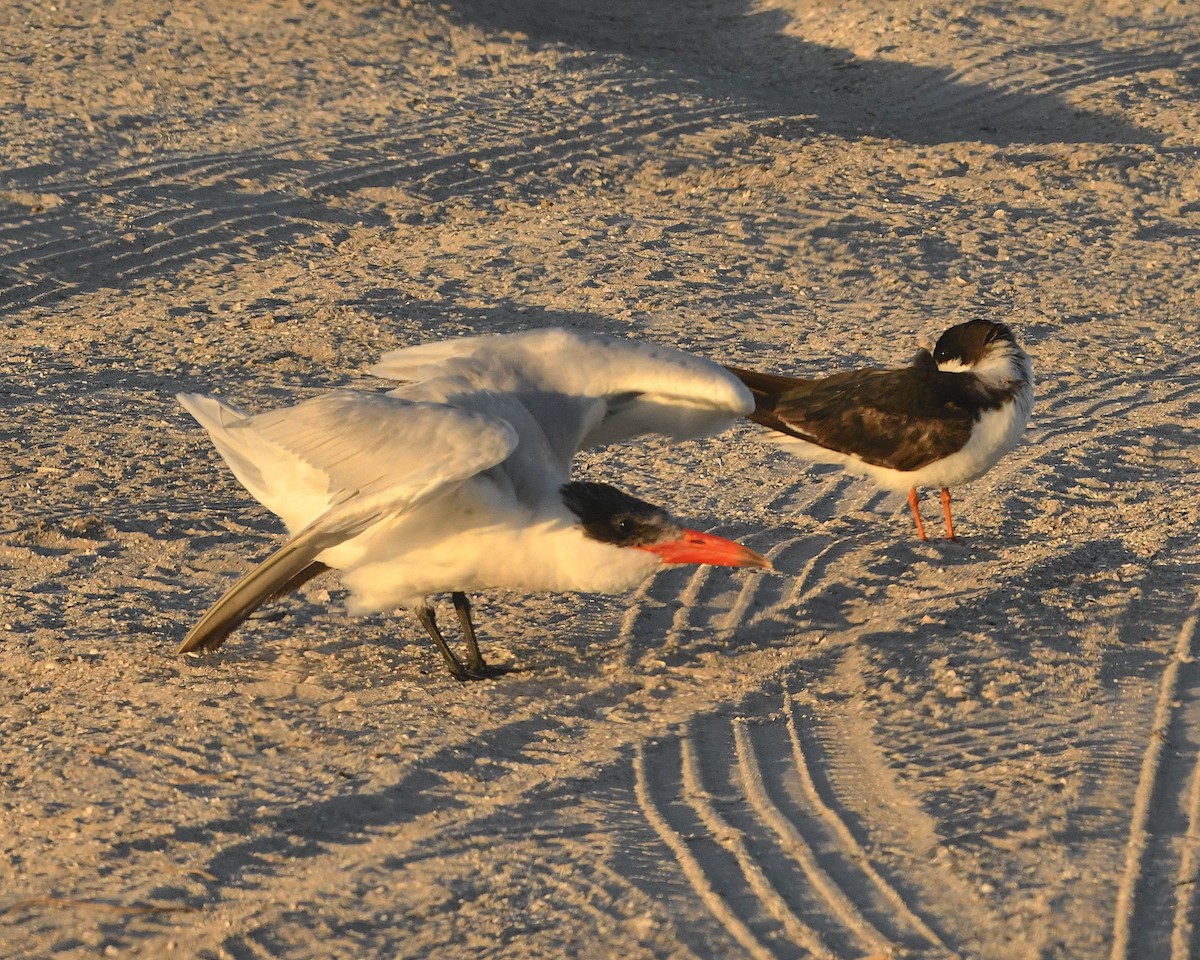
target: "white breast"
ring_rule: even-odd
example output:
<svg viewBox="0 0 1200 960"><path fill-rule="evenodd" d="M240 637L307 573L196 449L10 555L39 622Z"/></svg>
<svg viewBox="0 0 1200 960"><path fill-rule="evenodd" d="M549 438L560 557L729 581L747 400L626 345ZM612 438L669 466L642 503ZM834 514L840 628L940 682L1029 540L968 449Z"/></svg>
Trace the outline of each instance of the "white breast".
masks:
<svg viewBox="0 0 1200 960"><path fill-rule="evenodd" d="M354 615L414 606L425 596L454 591L472 592L483 589L508 589L527 592L570 592L618 593L632 588L661 565L656 555L635 549L624 549L586 537L578 523L562 509L536 515L531 511L471 512L475 505L470 483L464 492L416 513L381 524L357 541L344 544L320 559L339 570L339 577L352 594L347 607Z"/></svg>

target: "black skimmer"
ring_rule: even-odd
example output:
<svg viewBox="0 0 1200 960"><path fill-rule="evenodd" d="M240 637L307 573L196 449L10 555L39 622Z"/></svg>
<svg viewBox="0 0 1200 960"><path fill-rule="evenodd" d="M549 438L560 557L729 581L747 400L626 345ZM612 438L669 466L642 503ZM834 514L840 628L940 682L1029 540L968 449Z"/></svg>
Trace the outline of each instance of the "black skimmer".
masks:
<svg viewBox="0 0 1200 960"><path fill-rule="evenodd" d="M559 329L431 344L389 353L372 372L410 382L387 394L341 391L251 417L212 397L180 394L180 402L204 427L240 483L288 526L291 537L219 599L186 636L179 652L214 649L256 608L332 567L349 591L352 615L409 608L429 633L453 676L463 681L493 675L479 651L466 593L488 588L615 593L628 589L666 563L770 567L765 558L734 541L685 528L665 511L605 484L571 481L570 462L578 449L652 432L688 438L720 431L754 408L750 392L720 366L676 350ZM469 653L465 665L452 653L436 624L431 595L450 593Z"/></svg>
<svg viewBox="0 0 1200 960"><path fill-rule="evenodd" d="M1033 376L1029 358L1005 324L976 319L949 328L938 340L932 353L921 348L909 366L897 369L860 369L816 379L800 379L729 367L754 393L757 406L749 419L779 433L772 439L798 456L817 462L839 463L849 472L865 475L884 488L907 492L920 540L926 539L918 502L918 486L939 486L948 538L955 538L949 489L983 475L1017 444L1025 431L1033 400Z"/></svg>

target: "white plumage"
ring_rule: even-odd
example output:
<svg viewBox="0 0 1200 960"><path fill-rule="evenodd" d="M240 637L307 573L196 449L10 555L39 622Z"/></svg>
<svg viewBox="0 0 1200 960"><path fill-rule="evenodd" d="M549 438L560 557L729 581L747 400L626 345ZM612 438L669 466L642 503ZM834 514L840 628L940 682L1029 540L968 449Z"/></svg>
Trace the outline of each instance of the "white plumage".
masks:
<svg viewBox="0 0 1200 960"><path fill-rule="evenodd" d="M682 439L710 435L726 430L734 419L755 409L751 392L716 363L673 348L553 327L505 335L462 338L398 349L385 354L370 372L381 377L411 382L392 393L409 399L446 402L476 410L490 405L496 393L513 399L528 413L546 440L558 467L566 472L576 452L653 433Z"/></svg>

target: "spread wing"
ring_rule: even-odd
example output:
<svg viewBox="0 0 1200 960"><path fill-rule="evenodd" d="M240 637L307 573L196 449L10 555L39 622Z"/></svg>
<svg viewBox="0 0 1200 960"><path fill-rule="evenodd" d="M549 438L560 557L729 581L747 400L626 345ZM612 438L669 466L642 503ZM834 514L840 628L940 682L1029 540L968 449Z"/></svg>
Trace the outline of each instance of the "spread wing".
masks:
<svg viewBox="0 0 1200 960"><path fill-rule="evenodd" d="M546 437L555 458L566 468L576 451L654 433L682 439L718 433L754 409L751 394L733 375L711 361L670 347L564 329L553 328L504 335L464 338L389 351L370 371L376 375L410 383L396 392L410 398L439 399L459 405L476 406L466 395L491 392L517 398Z"/></svg>
<svg viewBox="0 0 1200 960"><path fill-rule="evenodd" d="M927 352L922 351L911 366L894 370L870 369L844 372L820 379L796 379L730 368L755 394L756 408L750 419L779 432L838 453L851 455L876 465L909 472L953 453L967 443L975 417L964 400L962 377L940 371Z"/></svg>
<svg viewBox="0 0 1200 960"><path fill-rule="evenodd" d="M325 395L290 408L249 417L211 397L179 395L180 401L206 429L237 477L252 494L298 532L236 584L203 617L185 638L179 652L216 648L232 630L266 600L304 581L322 552L356 537L380 520L413 509L455 489L466 480L506 459L518 445L516 433L505 421L441 405L411 402L388 396L342 392Z"/></svg>

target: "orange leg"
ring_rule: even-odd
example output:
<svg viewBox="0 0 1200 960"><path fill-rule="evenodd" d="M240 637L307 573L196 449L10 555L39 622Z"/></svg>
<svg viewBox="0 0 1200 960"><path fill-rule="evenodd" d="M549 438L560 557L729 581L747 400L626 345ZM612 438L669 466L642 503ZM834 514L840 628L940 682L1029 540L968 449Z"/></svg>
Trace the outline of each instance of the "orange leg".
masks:
<svg viewBox="0 0 1200 960"><path fill-rule="evenodd" d="M941 490L941 498L944 511L947 535L948 539L955 539L954 527L951 515L951 497L948 488L943 487Z"/></svg>
<svg viewBox="0 0 1200 960"><path fill-rule="evenodd" d="M915 520L919 539L923 541L927 539L924 529L919 509L919 505L917 491L914 485L909 491L908 500L911 509Z"/></svg>

